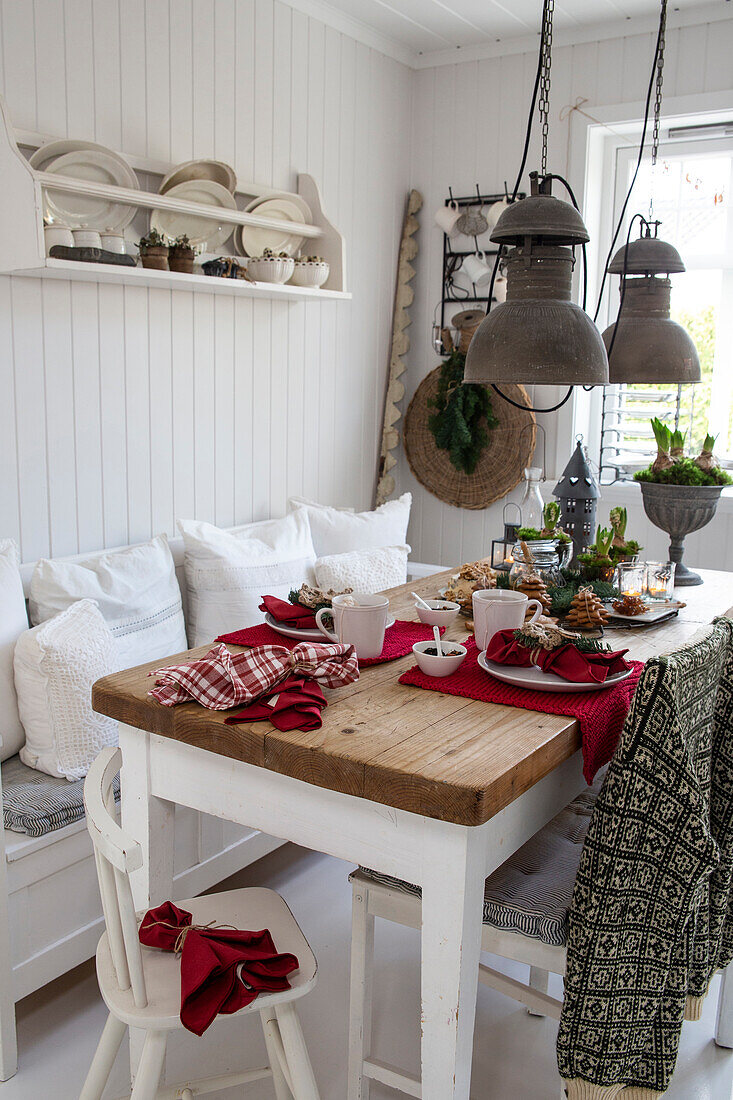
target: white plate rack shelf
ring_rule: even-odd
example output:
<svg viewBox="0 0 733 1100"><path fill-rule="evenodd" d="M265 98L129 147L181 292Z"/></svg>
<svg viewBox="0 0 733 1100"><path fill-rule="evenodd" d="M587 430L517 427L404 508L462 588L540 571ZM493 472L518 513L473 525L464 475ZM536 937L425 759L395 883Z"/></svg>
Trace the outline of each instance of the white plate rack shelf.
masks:
<svg viewBox="0 0 733 1100"><path fill-rule="evenodd" d="M3 181L3 201L0 211L0 237L4 244L0 260L0 273L31 277L135 285L258 298L316 300L351 299L346 289L345 247L343 237L323 214L318 186L310 174L298 174L298 195L310 206L313 224L289 223L288 227L301 236L331 265L327 283L319 289L208 276L196 267L193 275L142 268L61 260L46 256L43 227L43 188L51 186L56 190L96 196L135 206L139 212L126 235L129 241L147 231L147 216L150 209L163 209L240 225L281 230L283 222L239 209L230 210L161 195L152 190L137 190L34 171L21 149L31 152L54 137L27 132L16 132L9 119L5 102L0 96L0 177ZM150 186L169 173L174 165L120 153L137 174L143 186ZM288 193L248 182L238 181L235 199L244 206L256 197ZM216 254L228 255L227 247Z"/></svg>

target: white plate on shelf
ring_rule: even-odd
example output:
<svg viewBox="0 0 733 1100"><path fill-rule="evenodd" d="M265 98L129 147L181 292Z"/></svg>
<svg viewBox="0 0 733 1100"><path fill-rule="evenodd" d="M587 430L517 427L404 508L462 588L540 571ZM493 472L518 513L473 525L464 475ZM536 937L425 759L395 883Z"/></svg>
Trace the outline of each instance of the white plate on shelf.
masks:
<svg viewBox="0 0 733 1100"><path fill-rule="evenodd" d="M478 656L478 665L499 680L514 686L536 691L567 693L577 693L601 690L615 686L631 676L632 669L610 676L602 683L572 683L553 673L546 673L534 666L528 667L520 667L499 664L486 658L484 650Z"/></svg>
<svg viewBox="0 0 733 1100"><path fill-rule="evenodd" d="M98 231L122 232L133 220L138 208L133 205L120 203L110 199L58 190L44 187L44 218L51 223L57 222L72 228L86 228ZM73 150L43 162L42 170L48 173L76 179L139 190L139 182L133 170L115 153L100 146Z"/></svg>
<svg viewBox="0 0 733 1100"><path fill-rule="evenodd" d="M313 629L300 629L288 626L279 622L267 611L265 614L265 623L272 629L284 636L306 641L316 641L328 644L328 640L317 628ZM388 628L394 625L395 621L394 617L388 616L386 627Z"/></svg>
<svg viewBox="0 0 733 1100"><path fill-rule="evenodd" d="M150 228L172 239L186 234L193 246L203 245L206 252L214 252L220 248L232 234L234 227L231 222L218 223L215 219L199 217L193 214L186 214L168 210L154 209L150 217ZM175 198L231 210L237 210L236 202L231 193L222 185L212 180L201 179L187 181L171 187L166 191L166 198Z"/></svg>
<svg viewBox="0 0 733 1100"><path fill-rule="evenodd" d="M285 223L282 230L265 229L249 226L238 226L235 238L236 251L252 256L260 256L266 247L276 253L282 251L293 257L300 248L304 240L302 236L289 231L287 224L293 222L312 224L312 213L307 203L297 195L258 197L245 208L246 212L279 219Z"/></svg>
<svg viewBox="0 0 733 1100"><path fill-rule="evenodd" d="M184 182L203 179L212 180L222 185L232 194L236 191L237 178L233 168L224 162L207 159L199 159L182 163L176 166L162 181L159 188L159 194L166 194L173 187Z"/></svg>

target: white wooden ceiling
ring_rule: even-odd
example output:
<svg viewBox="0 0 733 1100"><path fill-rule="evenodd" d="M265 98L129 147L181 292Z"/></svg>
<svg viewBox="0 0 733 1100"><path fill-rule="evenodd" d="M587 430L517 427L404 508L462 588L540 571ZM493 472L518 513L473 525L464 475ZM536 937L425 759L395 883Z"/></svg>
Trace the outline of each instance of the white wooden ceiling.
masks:
<svg viewBox="0 0 733 1100"><path fill-rule="evenodd" d="M542 0L299 0L294 0L294 6L319 7L325 14L328 10L377 36L419 67L447 61L455 51L452 61L461 60L458 51L465 50L472 56L497 52L500 45L517 48L516 39L530 39L538 33L541 20ZM658 18L659 0L555 0L554 30L562 40L587 40L595 29L605 28L604 38L611 33L632 33L648 29ZM669 25L733 17L733 4L725 0L670 0L668 19Z"/></svg>

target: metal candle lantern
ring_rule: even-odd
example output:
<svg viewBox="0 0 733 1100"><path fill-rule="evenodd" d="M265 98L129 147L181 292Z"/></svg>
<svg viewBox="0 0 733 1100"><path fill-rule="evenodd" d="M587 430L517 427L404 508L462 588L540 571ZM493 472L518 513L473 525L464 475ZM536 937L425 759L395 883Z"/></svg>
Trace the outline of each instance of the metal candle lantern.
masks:
<svg viewBox="0 0 733 1100"><path fill-rule="evenodd" d="M579 439L575 450L553 492L560 505L561 511L560 525L572 538L574 550L573 559L592 543L595 536L597 501L600 497L600 488L590 468L582 441Z"/></svg>
<svg viewBox="0 0 733 1100"><path fill-rule="evenodd" d="M502 539L493 539L491 545L491 565L493 569L506 570L510 569L513 561L512 554L512 549L517 540L517 532L521 524L521 511L516 503L508 501L503 510L503 522L504 530ZM508 507L517 508L518 516L517 522L507 522L506 513Z"/></svg>

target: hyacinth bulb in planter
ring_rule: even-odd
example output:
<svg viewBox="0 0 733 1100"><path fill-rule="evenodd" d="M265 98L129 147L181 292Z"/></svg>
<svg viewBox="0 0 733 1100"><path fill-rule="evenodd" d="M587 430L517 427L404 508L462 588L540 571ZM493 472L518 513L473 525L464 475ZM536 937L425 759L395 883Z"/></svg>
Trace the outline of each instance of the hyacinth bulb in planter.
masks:
<svg viewBox="0 0 733 1100"><path fill-rule="evenodd" d="M645 512L653 524L670 535L670 560L676 562L675 585L687 586L701 584L703 579L682 562L685 536L709 524L715 514L722 489L733 480L720 466L713 454L715 439L707 434L700 455L694 458L684 453L684 434L678 431L673 432L657 417L651 421L658 449L657 457L650 466L634 475L640 485Z"/></svg>

